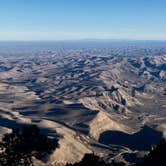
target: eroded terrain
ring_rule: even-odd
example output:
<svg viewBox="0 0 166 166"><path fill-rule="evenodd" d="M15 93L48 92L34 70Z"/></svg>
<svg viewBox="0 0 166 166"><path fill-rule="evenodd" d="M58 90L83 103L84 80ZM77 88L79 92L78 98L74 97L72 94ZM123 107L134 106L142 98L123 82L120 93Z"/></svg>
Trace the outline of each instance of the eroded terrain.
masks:
<svg viewBox="0 0 166 166"><path fill-rule="evenodd" d="M104 156L107 161L113 157L130 162L126 155L131 154L140 156L154 145L161 139L162 134L166 137L166 55L139 55L127 56L120 55L116 56L108 53L103 53L96 51L75 49L73 50L69 49L64 51L49 51L38 54L7 56L2 54L0 57L0 133L10 132L10 128L19 126L23 124L36 124L44 130L49 136L55 136L55 129L60 136L60 147L50 157L48 164L75 162L81 159L85 153L90 153L94 152L99 155ZM140 145L140 141L145 143Z"/></svg>

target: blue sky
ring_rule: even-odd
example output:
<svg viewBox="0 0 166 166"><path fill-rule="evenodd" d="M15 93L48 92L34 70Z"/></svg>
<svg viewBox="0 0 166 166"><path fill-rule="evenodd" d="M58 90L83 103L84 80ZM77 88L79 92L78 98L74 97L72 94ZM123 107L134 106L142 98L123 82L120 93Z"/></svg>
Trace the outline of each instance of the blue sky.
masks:
<svg viewBox="0 0 166 166"><path fill-rule="evenodd" d="M133 39L166 40L166 0L0 0L0 40L48 40L83 39Z"/></svg>

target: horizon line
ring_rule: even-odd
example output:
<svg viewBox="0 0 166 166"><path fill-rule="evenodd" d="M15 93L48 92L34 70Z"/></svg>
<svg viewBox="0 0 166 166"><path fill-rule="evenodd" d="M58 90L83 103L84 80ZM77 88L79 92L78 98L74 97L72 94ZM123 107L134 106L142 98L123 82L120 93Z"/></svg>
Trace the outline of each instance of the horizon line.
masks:
<svg viewBox="0 0 166 166"><path fill-rule="evenodd" d="M72 41L70 42L75 41L148 41L146 42L151 41L161 41L166 42L166 39L126 39L128 38L117 39L109 38L111 39L105 38L106 39L102 38L84 38L80 39L51 39L47 40L43 39L42 40L38 39L26 40L12 40L14 39L8 40L0 40L0 42L66 42L70 41L68 42Z"/></svg>

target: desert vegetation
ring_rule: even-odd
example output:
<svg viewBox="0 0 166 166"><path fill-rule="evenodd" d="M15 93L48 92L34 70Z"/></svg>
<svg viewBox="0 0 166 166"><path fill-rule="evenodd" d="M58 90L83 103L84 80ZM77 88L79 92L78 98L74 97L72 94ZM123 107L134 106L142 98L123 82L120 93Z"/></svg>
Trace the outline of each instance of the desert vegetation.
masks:
<svg viewBox="0 0 166 166"><path fill-rule="evenodd" d="M3 166L33 166L33 157L38 159L42 159L48 157L48 155L52 153L58 146L58 140L54 138L53 140L49 140L46 136L40 133L40 131L38 127L34 125L30 126L26 126L19 129L13 129L11 133L7 134L4 135L0 144L0 165Z"/></svg>

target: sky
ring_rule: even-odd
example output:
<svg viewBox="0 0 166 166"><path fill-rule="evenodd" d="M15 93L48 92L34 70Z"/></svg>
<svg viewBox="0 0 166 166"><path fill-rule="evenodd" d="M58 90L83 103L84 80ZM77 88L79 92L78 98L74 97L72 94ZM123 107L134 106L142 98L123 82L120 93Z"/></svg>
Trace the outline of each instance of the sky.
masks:
<svg viewBox="0 0 166 166"><path fill-rule="evenodd" d="M0 41L17 40L31 40L67 40L90 39L123 39L146 40L166 40L166 0L0 0Z"/></svg>

